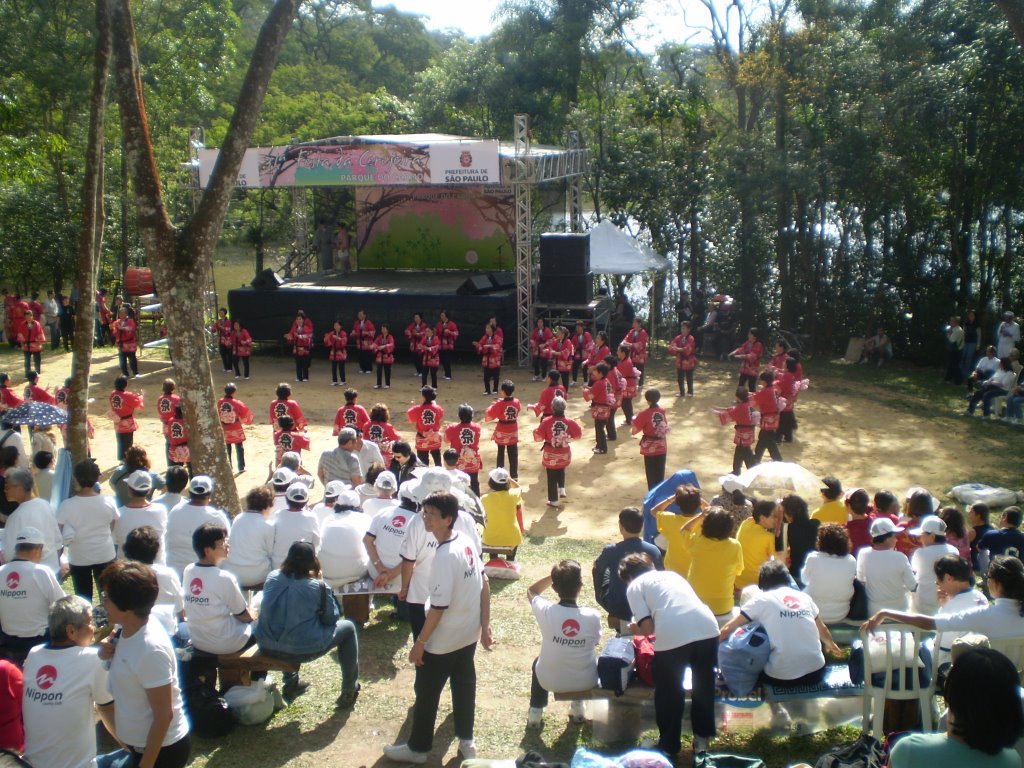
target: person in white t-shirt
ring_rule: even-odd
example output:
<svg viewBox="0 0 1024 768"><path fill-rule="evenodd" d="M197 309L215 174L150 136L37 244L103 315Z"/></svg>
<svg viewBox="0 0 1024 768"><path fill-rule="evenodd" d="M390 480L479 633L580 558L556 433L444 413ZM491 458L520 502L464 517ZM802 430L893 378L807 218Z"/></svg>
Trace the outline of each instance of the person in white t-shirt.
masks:
<svg viewBox="0 0 1024 768"><path fill-rule="evenodd" d="M820 616L818 608L809 595L791 587L790 573L782 562L770 561L761 566L757 583L761 592L743 605L738 616L732 619L722 627L719 638L723 641L740 626L753 621L760 622L768 634L770 645L770 654L762 676L763 681L776 685L811 685L821 681L825 670L825 659L821 649L823 645L830 653L838 656L840 652Z"/></svg>
<svg viewBox="0 0 1024 768"><path fill-rule="evenodd" d="M322 501L311 508L310 511L317 519L321 529L326 521L332 518L334 511L334 506L339 495L345 490L349 490L349 486L342 482L337 480L332 480L325 485L324 490L324 497Z"/></svg>
<svg viewBox="0 0 1024 768"><path fill-rule="evenodd" d="M922 546L914 551L911 560L911 568L917 580L917 586L913 596L913 607L916 612L927 615L935 615L939 606L934 567L935 562L947 555L958 555L958 549L947 542L945 537L946 523L937 516L929 515L920 519L918 527L909 531L910 535L920 537Z"/></svg>
<svg viewBox="0 0 1024 768"><path fill-rule="evenodd" d="M153 499L153 503L163 506L168 512L184 500L182 494L189 482L188 470L184 466L173 465L168 467L164 475L165 483L165 493Z"/></svg>
<svg viewBox="0 0 1024 768"><path fill-rule="evenodd" d="M407 526L417 515L416 502L407 495L401 497L397 506L386 508L378 513L373 519L363 540L368 556L368 571L375 581L375 587L397 592L400 588L402 564L401 550L406 534Z"/></svg>
<svg viewBox="0 0 1024 768"><path fill-rule="evenodd" d="M821 618L827 625L844 620L848 615L853 594L857 565L856 560L850 553L850 537L842 525L828 524L819 527L817 535L817 550L807 555L800 577L806 591L820 611Z"/></svg>
<svg viewBox="0 0 1024 768"><path fill-rule="evenodd" d="M92 625L92 605L78 595L60 597L50 608L48 620L50 641L34 648L24 663L23 718L25 726L25 759L35 766L50 768L89 768L95 759L97 748L93 706L97 707L109 731L114 733L112 699L108 689L107 674L99 658L98 648L92 646L95 630Z"/></svg>
<svg viewBox="0 0 1024 768"><path fill-rule="evenodd" d="M690 668L693 685L691 718L694 736L694 752L705 751L715 732L714 701L719 629L717 620L709 607L701 601L685 578L673 571L656 571L650 559L645 554L630 554L621 560L618 570L619 577L626 585L626 595L633 618L629 628L635 634L654 635L655 714L659 729L657 749L669 756L677 755L681 748L680 735L685 703L682 681L686 667Z"/></svg>
<svg viewBox="0 0 1024 768"><path fill-rule="evenodd" d="M165 537L168 519L168 509L158 501L149 502L148 497L152 487L152 478L150 472L138 469L126 478L128 500L126 504L118 508L118 518L114 526L114 540L117 547L121 550L129 533L137 527L148 526L156 530L162 541ZM163 563L165 559L164 547L161 547L159 562ZM163 499L171 494L166 494Z"/></svg>
<svg viewBox="0 0 1024 768"><path fill-rule="evenodd" d="M56 519L67 547L69 564L75 593L91 602L93 597L93 580L98 585L99 575L115 558L114 542L112 531L118 517L117 506L114 497L101 494L96 489L101 470L93 459L86 459L77 463L74 468L74 478L78 489L75 495L62 502L58 508Z"/></svg>
<svg viewBox="0 0 1024 768"><path fill-rule="evenodd" d="M533 663L530 704L527 722L529 727L541 727L550 692L556 693L586 690L593 688L597 680L596 654L601 635L602 615L592 608L579 608L576 603L582 586L582 576L580 564L574 560L562 560L551 569L550 575L539 580L527 590L527 596L540 630L542 643L540 653ZM585 719L584 702L574 700L570 709L570 719L579 723ZM554 604L541 595L551 586L560 600Z"/></svg>
<svg viewBox="0 0 1024 768"><path fill-rule="evenodd" d="M292 470L285 467L280 467L272 473L270 480L270 484L274 492L274 498L271 510L270 518L272 522L276 519L277 513L288 508L288 502L286 496L287 489L292 483L297 481L297 476Z"/></svg>
<svg viewBox="0 0 1024 768"><path fill-rule="evenodd" d="M157 621L150 621L150 613L157 598L159 589L155 572L145 564L121 560L108 567L101 576L101 592L109 620L119 627L114 637L101 642L100 658L109 661L109 689L114 701L114 729L116 738L126 748L97 757L97 768L131 765L149 768L158 764L162 768L186 768L190 754L189 724L184 714L178 675L178 662L170 638Z"/></svg>
<svg viewBox="0 0 1024 768"><path fill-rule="evenodd" d="M860 549L857 555L857 579L864 583L869 605L869 612L873 614L884 609L903 611L908 609L910 591L916 588L917 582L906 555L896 550L897 534L901 529L888 518L878 518L872 521L869 531L872 539L872 547Z"/></svg>
<svg viewBox="0 0 1024 768"><path fill-rule="evenodd" d="M362 502L362 511L372 517L382 510L395 505L394 496L398 488L398 483L394 473L386 470L380 473L374 481L373 487L376 493L376 497L367 499Z"/></svg>
<svg viewBox="0 0 1024 768"><path fill-rule="evenodd" d="M180 504L169 512L165 542L167 564L180 576L187 565L194 561L195 555L192 544L194 532L205 523L211 523L227 529L231 526L227 516L223 511L209 505L214 485L213 479L205 475L196 475L189 483L189 500Z"/></svg>
<svg viewBox="0 0 1024 768"><path fill-rule="evenodd" d="M7 471L4 477L5 481L4 490L8 502L17 503L17 507L8 517L3 533L3 555L8 561L13 556L17 535L23 528L31 527L37 530L43 537L43 551L41 563L52 570L54 574L61 574L60 558L63 548L62 537L49 501L33 496L34 482L31 472L27 469L15 468Z"/></svg>
<svg viewBox="0 0 1024 768"><path fill-rule="evenodd" d="M359 494L354 491L344 491L339 496L335 504L333 517L325 521L321 530L320 551L319 557L323 570L322 577L333 589L366 576L370 560L362 540L367 533L371 519L361 512Z"/></svg>
<svg viewBox="0 0 1024 768"><path fill-rule="evenodd" d="M193 534L194 550L199 559L185 568L183 579L185 613L193 646L198 650L208 654L230 654L240 651L252 642L252 619L236 579L231 573L218 567L228 554L228 533L226 528L210 523L204 523Z"/></svg>
<svg viewBox="0 0 1024 768"><path fill-rule="evenodd" d="M274 527L269 518L274 496L272 489L266 485L253 488L247 495L245 501L246 511L239 515L233 520L230 535L229 556L220 566L234 575L243 589L255 588L262 584L272 569L272 560L275 532Z"/></svg>
<svg viewBox="0 0 1024 768"><path fill-rule="evenodd" d="M44 545L44 538L41 532L33 527L25 527L18 532L12 549L14 557L12 561L0 568L0 625L3 637L9 649L19 654L27 653L30 648L43 642L50 605L65 595L52 570L40 563Z"/></svg>
<svg viewBox="0 0 1024 768"><path fill-rule="evenodd" d="M987 606L988 602L982 593L973 588L974 577L970 562L957 555L945 555L935 562L933 568L938 589L939 608L935 618L950 616L979 607ZM953 643L967 632L952 631L937 633L935 640L935 668L938 669L945 664L951 662Z"/></svg>
<svg viewBox="0 0 1024 768"><path fill-rule="evenodd" d="M122 550L124 557L150 566L156 574L159 587L159 595L150 616L161 622L170 635L176 634L179 622L185 621L183 591L180 579L170 567L158 561L162 544L156 530L149 526L141 526L134 529L129 533Z"/></svg>
<svg viewBox="0 0 1024 768"><path fill-rule="evenodd" d="M320 527L318 519L306 507L309 497L309 489L304 483L296 481L289 486L286 492L287 508L279 511L273 523L275 531L272 555L272 568L278 570L284 561L292 544L298 541L306 541L312 543L315 550L320 551Z"/></svg>
<svg viewBox="0 0 1024 768"><path fill-rule="evenodd" d="M423 519L428 531L439 544L431 565L429 600L425 623L409 654L409 661L416 666L415 701L410 735L407 743L390 745L384 748L385 756L395 761L421 764L426 763L432 744L440 697L446 683L451 681L452 705L455 735L459 740L459 752L465 760L476 758L474 732L476 681L475 654L478 641L488 650L493 644L490 625L490 594L488 581L483 573L480 555L473 542L455 529L460 510L458 499L450 493L434 493L423 501Z"/></svg>

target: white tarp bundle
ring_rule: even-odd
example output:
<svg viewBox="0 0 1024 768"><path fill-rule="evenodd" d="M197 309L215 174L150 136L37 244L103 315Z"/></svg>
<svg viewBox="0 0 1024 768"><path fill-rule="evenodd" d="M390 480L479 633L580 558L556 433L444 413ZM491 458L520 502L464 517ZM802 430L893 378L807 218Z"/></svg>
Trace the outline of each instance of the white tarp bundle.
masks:
<svg viewBox="0 0 1024 768"><path fill-rule="evenodd" d="M604 220L589 230L590 238L590 257L591 271L595 274L608 274L627 275L650 271L667 271L670 267L669 261L656 253L648 246L642 244L608 220Z"/></svg>

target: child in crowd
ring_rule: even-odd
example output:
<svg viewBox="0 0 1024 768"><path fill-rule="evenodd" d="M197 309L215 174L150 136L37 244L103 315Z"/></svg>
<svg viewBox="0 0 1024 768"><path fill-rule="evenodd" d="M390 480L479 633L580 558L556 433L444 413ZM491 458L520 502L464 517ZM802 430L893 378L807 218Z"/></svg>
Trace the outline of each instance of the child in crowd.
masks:
<svg viewBox="0 0 1024 768"><path fill-rule="evenodd" d="M505 454L508 454L508 469L511 479L518 480L518 417L522 407L520 401L514 397L515 385L511 380L505 380L501 385L502 397L491 404L487 409L484 416L484 422L497 421L492 437L497 447L496 467L505 468Z"/></svg>
<svg viewBox="0 0 1024 768"><path fill-rule="evenodd" d="M648 407L637 414L632 426L632 434L641 434L640 452L643 457L648 490L653 488L665 479L667 455L667 435L670 429L665 411L659 404L661 395L659 390L651 388L644 393Z"/></svg>

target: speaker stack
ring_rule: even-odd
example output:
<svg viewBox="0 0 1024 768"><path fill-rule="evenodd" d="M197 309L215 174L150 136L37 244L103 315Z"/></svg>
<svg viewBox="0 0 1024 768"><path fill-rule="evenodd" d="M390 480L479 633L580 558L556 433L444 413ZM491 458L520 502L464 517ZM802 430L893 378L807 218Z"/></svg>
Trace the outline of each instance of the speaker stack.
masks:
<svg viewBox="0 0 1024 768"><path fill-rule="evenodd" d="M540 235L540 276L538 288L538 301L545 304L588 305L593 299L593 278L590 267L590 233L548 233Z"/></svg>
<svg viewBox="0 0 1024 768"><path fill-rule="evenodd" d="M259 273L251 282L251 286L255 289L260 290L265 290L276 289L285 282L273 269L268 268Z"/></svg>

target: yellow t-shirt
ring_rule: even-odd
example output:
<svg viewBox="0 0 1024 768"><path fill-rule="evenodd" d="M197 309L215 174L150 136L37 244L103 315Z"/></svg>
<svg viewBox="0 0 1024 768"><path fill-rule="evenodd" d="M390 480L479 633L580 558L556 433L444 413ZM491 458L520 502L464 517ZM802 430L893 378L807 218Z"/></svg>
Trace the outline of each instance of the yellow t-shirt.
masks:
<svg viewBox="0 0 1024 768"><path fill-rule="evenodd" d="M690 566L690 555L683 542L684 535L680 531L681 527L691 520L693 516L686 516L669 511L660 511L656 517L656 521L658 532L665 536L667 548L664 560L664 568L686 577Z"/></svg>
<svg viewBox="0 0 1024 768"><path fill-rule="evenodd" d="M748 518L742 522L735 536L742 548L743 558L743 570L736 579L735 588L741 589L749 585L757 583L760 567L771 558L775 550L775 538L773 534L755 522L753 518Z"/></svg>
<svg viewBox="0 0 1024 768"><path fill-rule="evenodd" d="M488 493L482 496L481 501L484 509L486 523L482 537L482 542L486 545L500 547L512 547L519 546L522 542L522 534L519 527L516 515L516 508L521 502L521 488L513 488L507 491L499 491Z"/></svg>
<svg viewBox="0 0 1024 768"><path fill-rule="evenodd" d="M812 519L819 520L822 525L831 524L845 525L847 521L848 517L845 504L842 500L831 500L822 504L811 516Z"/></svg>
<svg viewBox="0 0 1024 768"><path fill-rule="evenodd" d="M699 598L717 615L730 612L734 605L733 593L736 577L743 571L743 554L741 545L736 539L730 538L722 540L711 539L703 536L698 529L685 537L684 546L692 557L687 578Z"/></svg>

